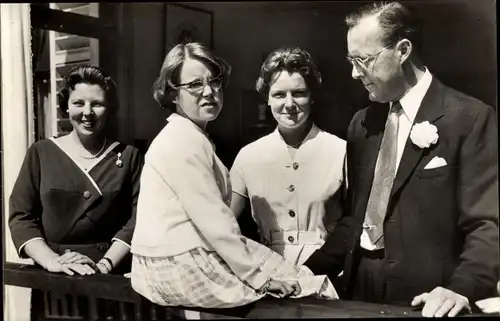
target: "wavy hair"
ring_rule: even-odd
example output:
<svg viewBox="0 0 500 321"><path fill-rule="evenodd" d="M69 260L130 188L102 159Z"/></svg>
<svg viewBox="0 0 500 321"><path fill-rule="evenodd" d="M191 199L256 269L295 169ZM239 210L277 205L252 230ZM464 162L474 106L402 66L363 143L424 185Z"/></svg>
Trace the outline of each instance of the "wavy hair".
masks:
<svg viewBox="0 0 500 321"><path fill-rule="evenodd" d="M321 76L310 54L305 50L298 47L283 47L271 52L261 66L259 78L256 83L256 90L267 100L270 88L276 74L285 70L290 73L298 72L304 79L312 95L317 91L321 84Z"/></svg>
<svg viewBox="0 0 500 321"><path fill-rule="evenodd" d="M84 83L92 85L97 85L101 87L105 93L106 106L115 113L118 108L118 95L115 81L102 69L96 66L84 64L81 64L71 69L66 77L63 79L60 90L57 94L57 98L59 107L62 112L67 115L69 98L71 93L77 84Z"/></svg>

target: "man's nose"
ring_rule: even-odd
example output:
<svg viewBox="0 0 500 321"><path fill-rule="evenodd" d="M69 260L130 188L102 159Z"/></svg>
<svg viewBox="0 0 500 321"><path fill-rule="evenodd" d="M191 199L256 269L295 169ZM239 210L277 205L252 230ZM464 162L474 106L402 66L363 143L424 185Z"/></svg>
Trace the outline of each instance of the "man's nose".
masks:
<svg viewBox="0 0 500 321"><path fill-rule="evenodd" d="M360 79L363 74L362 73L359 68L361 68L356 65L357 64L352 64L352 74L351 74L353 79Z"/></svg>

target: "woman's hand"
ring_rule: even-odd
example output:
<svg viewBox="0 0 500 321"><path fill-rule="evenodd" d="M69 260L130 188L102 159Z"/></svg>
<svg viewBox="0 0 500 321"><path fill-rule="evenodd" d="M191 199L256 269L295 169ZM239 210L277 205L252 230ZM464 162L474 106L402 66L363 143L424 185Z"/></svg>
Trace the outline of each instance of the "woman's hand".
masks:
<svg viewBox="0 0 500 321"><path fill-rule="evenodd" d="M70 263L64 264L61 263L60 260L63 257L55 256L53 258L49 259L45 269L50 272L59 273L65 273L69 275L74 275L74 271L81 275L90 275L95 273L95 270L87 264Z"/></svg>
<svg viewBox="0 0 500 321"><path fill-rule="evenodd" d="M72 264L74 263L84 265L88 265L95 270L96 270L96 265L94 261L87 256L77 252L72 251L68 249L64 252L66 253L60 257L59 262L64 265L65 264Z"/></svg>
<svg viewBox="0 0 500 321"><path fill-rule="evenodd" d="M285 281L269 279L259 291L259 292L266 293L266 292L271 293L277 295L282 298L287 297L291 295L296 295L300 294L301 290L299 283L296 281Z"/></svg>
<svg viewBox="0 0 500 321"><path fill-rule="evenodd" d="M500 296L496 297L494 297L482 300L476 302L476 304L483 313L500 315Z"/></svg>

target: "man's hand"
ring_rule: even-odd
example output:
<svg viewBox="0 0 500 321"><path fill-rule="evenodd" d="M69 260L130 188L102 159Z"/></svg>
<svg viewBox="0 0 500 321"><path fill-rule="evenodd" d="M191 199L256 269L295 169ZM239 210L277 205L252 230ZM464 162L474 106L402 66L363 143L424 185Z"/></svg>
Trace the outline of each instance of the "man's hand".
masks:
<svg viewBox="0 0 500 321"><path fill-rule="evenodd" d="M470 304L467 298L443 287L437 287L429 293L426 292L415 297L411 303L412 306L417 306L423 304L422 315L424 317L443 317L446 313L448 317L454 317L465 308L469 312L471 312Z"/></svg>

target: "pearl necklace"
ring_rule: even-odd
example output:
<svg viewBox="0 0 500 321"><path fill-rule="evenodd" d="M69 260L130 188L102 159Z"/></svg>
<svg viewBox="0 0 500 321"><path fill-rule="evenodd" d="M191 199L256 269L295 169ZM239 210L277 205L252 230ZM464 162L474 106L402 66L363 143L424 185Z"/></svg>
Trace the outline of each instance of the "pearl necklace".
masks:
<svg viewBox="0 0 500 321"><path fill-rule="evenodd" d="M79 155L81 158L89 160L97 158L102 152L103 151L107 141L107 137L106 136L101 149L95 154L88 153L92 155L91 156L87 156ZM85 150L86 149L82 147L82 149L83 149Z"/></svg>

